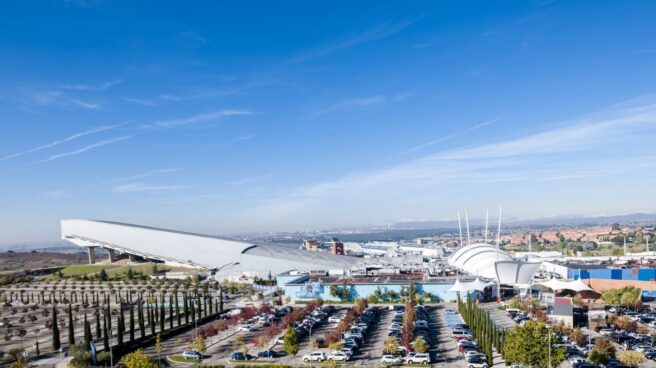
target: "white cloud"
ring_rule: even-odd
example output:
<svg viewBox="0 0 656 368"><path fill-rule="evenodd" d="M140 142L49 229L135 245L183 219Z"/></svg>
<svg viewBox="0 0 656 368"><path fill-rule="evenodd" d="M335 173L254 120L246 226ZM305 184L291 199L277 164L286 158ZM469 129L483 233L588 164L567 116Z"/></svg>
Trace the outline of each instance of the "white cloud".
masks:
<svg viewBox="0 0 656 368"><path fill-rule="evenodd" d="M196 187L192 185L152 185L144 183L138 182L116 186L111 190L118 193L145 192L165 192L174 191Z"/></svg>
<svg viewBox="0 0 656 368"><path fill-rule="evenodd" d="M84 137L88 135L94 134L113 129L117 128L121 126L130 123L128 122L124 122L115 125L105 126L95 128L74 134L62 139L43 145L34 148L19 152L8 155L4 157L0 158L0 162L1 161L36 152L46 149Z"/></svg>
<svg viewBox="0 0 656 368"><path fill-rule="evenodd" d="M98 92L107 90L114 86L119 85L117 84L123 83L121 79L110 80L99 85L77 84L71 84L59 85L58 87L61 89L80 91L89 91Z"/></svg>
<svg viewBox="0 0 656 368"><path fill-rule="evenodd" d="M416 19L411 20L406 20L398 22L387 22L379 24L362 32L351 35L334 42L328 43L297 56L288 61L290 63L296 63L303 62L320 57L324 56L349 48L362 44L386 38L395 34L403 30L414 23Z"/></svg>
<svg viewBox="0 0 656 368"><path fill-rule="evenodd" d="M248 115L252 115L253 113L247 110L237 110L225 109L223 110L199 114L187 117L169 120L164 120L158 121L146 127L158 127L167 128L204 122L215 121L225 117Z"/></svg>
<svg viewBox="0 0 656 368"><path fill-rule="evenodd" d="M47 162L55 160L62 158L81 154L90 150L117 143L131 138L131 136L123 136L115 138L101 141L86 146L77 150L62 153L54 155L42 160L36 161L35 163Z"/></svg>
<svg viewBox="0 0 656 368"><path fill-rule="evenodd" d="M154 107L158 105L156 102L150 100L135 98L126 97L122 97L123 101L143 106L150 107Z"/></svg>
<svg viewBox="0 0 656 368"><path fill-rule="evenodd" d="M265 213L271 218L279 218L306 213L312 213L312 209L349 207L366 197L385 198L398 197L400 202L406 205L408 200L418 200L417 193L429 193L439 186L448 184L450 188L465 185L483 185L487 183L502 183L532 180L570 180L607 175L642 169L653 157L646 157L635 142L640 142L656 134L656 104L653 98L619 105L582 119L559 124L557 128L525 136L472 147L438 152L382 169L349 174L337 179L303 187L278 195L262 206L255 209L253 213ZM613 151L613 157L607 157L603 154L611 145L621 143L627 146L623 151ZM491 120L481 124L492 124Z"/></svg>

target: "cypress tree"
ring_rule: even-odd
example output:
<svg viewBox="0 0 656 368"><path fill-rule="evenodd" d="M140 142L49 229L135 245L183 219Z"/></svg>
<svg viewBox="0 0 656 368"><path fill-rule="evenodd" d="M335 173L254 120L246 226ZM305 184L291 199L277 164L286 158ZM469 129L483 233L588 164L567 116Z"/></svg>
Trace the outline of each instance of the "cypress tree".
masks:
<svg viewBox="0 0 656 368"><path fill-rule="evenodd" d="M219 297L219 312L223 312L224 308L224 304L223 291L222 287L219 287L219 292L220 290Z"/></svg>
<svg viewBox="0 0 656 368"><path fill-rule="evenodd" d="M178 295L177 288L174 292L175 294L175 311L177 318L177 325L180 326L181 324L181 316L180 312Z"/></svg>
<svg viewBox="0 0 656 368"><path fill-rule="evenodd" d="M160 332L164 331L165 327L165 312L164 301L164 297L162 296L160 303L160 311L159 315L160 315L159 319L160 325Z"/></svg>
<svg viewBox="0 0 656 368"><path fill-rule="evenodd" d="M130 331L129 332L129 340L131 344L134 342L135 338L134 329L135 329L134 316L134 309L133 304L130 303L130 307L129 324Z"/></svg>
<svg viewBox="0 0 656 368"><path fill-rule="evenodd" d="M87 316L85 313L84 318L84 338L86 349L90 349L90 343L92 339L90 325L87 318Z"/></svg>
<svg viewBox="0 0 656 368"><path fill-rule="evenodd" d="M172 329L173 327L173 309L171 295L169 295L169 328Z"/></svg>
<svg viewBox="0 0 656 368"><path fill-rule="evenodd" d="M149 308L150 315L150 319L149 324L150 325L151 335L155 335L156 329L155 330L156 325L155 318L156 310L154 310L151 308Z"/></svg>
<svg viewBox="0 0 656 368"><path fill-rule="evenodd" d="M96 320L95 333L96 339L99 339L102 335L100 320L100 314L98 310L95 311Z"/></svg>
<svg viewBox="0 0 656 368"><path fill-rule="evenodd" d="M35 343L35 353L38 357L40 355L40 351L38 338Z"/></svg>
<svg viewBox="0 0 656 368"><path fill-rule="evenodd" d="M107 321L107 317L105 314L104 318L103 329L103 345L105 353L110 351L109 338L109 331Z"/></svg>
<svg viewBox="0 0 656 368"><path fill-rule="evenodd" d="M192 322L195 322L196 320L196 308L195 303L193 300L193 299L188 302L192 305L190 305L191 313L191 318Z"/></svg>
<svg viewBox="0 0 656 368"><path fill-rule="evenodd" d="M52 348L54 351L59 350L61 346L59 330L57 316L57 310L55 306L53 304L52 317Z"/></svg>
<svg viewBox="0 0 656 368"><path fill-rule="evenodd" d="M117 339L117 343L119 351L122 351L124 346L123 344L124 332L124 317L122 312L121 312L118 317L118 321L117 325L118 325L117 329L118 329Z"/></svg>
<svg viewBox="0 0 656 368"><path fill-rule="evenodd" d="M183 306L185 322L185 325L189 324L189 313L187 293L183 293Z"/></svg>
<svg viewBox="0 0 656 368"><path fill-rule="evenodd" d="M142 337L142 339L145 335L145 324L143 312L143 307L141 303L138 306L138 319L140 331L140 337Z"/></svg>
<svg viewBox="0 0 656 368"><path fill-rule="evenodd" d="M68 306L68 338L69 346L71 346L75 345L74 328L72 312L72 307L70 303Z"/></svg>
<svg viewBox="0 0 656 368"><path fill-rule="evenodd" d="M215 313L214 312L212 303L212 299L211 294L207 301L208 302L209 312L211 314Z"/></svg>

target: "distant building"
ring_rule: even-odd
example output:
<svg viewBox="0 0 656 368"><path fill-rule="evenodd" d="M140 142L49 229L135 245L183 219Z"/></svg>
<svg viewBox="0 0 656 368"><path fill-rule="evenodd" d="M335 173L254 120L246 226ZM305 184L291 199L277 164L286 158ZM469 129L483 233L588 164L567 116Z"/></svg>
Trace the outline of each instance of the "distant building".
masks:
<svg viewBox="0 0 656 368"><path fill-rule="evenodd" d="M305 240L304 243L304 248L309 251L318 251L318 241L316 240Z"/></svg>
<svg viewBox="0 0 656 368"><path fill-rule="evenodd" d="M344 244L336 239L333 239L331 246L331 253L337 255L344 255Z"/></svg>

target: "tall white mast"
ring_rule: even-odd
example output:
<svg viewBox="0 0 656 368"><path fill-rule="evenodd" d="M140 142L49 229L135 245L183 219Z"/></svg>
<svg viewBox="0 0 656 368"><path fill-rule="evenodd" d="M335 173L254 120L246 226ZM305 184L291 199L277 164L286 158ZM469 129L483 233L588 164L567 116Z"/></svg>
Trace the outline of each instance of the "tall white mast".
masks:
<svg viewBox="0 0 656 368"><path fill-rule="evenodd" d="M502 211L502 207L500 205L499 209L498 226L498 227L496 243L497 247L497 259L498 259L500 248L500 235Z"/></svg>
<svg viewBox="0 0 656 368"><path fill-rule="evenodd" d="M532 249L532 233L529 233L528 250L529 256L530 256Z"/></svg>
<svg viewBox="0 0 656 368"><path fill-rule="evenodd" d="M627 254L627 247L626 240L626 236L624 236L624 256L628 255Z"/></svg>
<svg viewBox="0 0 656 368"><path fill-rule="evenodd" d="M463 246L463 237L461 223L461 219L459 211L458 212L458 223L460 239L460 246Z"/></svg>
<svg viewBox="0 0 656 368"><path fill-rule="evenodd" d="M467 232L468 245L471 245L470 236L469 224L468 219L468 212L466 208L465 209L466 230Z"/></svg>
<svg viewBox="0 0 656 368"><path fill-rule="evenodd" d="M649 250L649 235L647 235L645 236L646 246L646 251L648 254Z"/></svg>
<svg viewBox="0 0 656 368"><path fill-rule="evenodd" d="M485 233L484 238L485 236L485 241L483 242L487 243L488 239L488 224L489 214L489 210L486 209L486 213L485 228Z"/></svg>

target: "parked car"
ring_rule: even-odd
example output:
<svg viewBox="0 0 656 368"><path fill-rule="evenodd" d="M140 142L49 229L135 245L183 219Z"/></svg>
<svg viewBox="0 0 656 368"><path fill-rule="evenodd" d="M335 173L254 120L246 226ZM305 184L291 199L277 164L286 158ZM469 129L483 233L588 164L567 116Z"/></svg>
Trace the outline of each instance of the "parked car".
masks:
<svg viewBox="0 0 656 368"><path fill-rule="evenodd" d="M310 361L314 362L319 361L317 362L322 362L327 360L327 357L325 353L320 351L311 352L311 353L303 356L303 361L306 362L310 362Z"/></svg>
<svg viewBox="0 0 656 368"><path fill-rule="evenodd" d="M467 363L467 367L470 368L488 368L487 360L484 358L480 357L476 357L471 359Z"/></svg>
<svg viewBox="0 0 656 368"><path fill-rule="evenodd" d="M245 361L250 359L250 356L241 352L233 352L231 356L231 360L238 361Z"/></svg>
<svg viewBox="0 0 656 368"><path fill-rule="evenodd" d="M586 359L584 356L580 355L574 355L568 358L569 363L573 366L575 366L578 364L586 361Z"/></svg>
<svg viewBox="0 0 656 368"><path fill-rule="evenodd" d="M202 354L196 351L192 350L185 350L187 351L183 351L182 356L185 359L197 360L201 360L202 358Z"/></svg>
<svg viewBox="0 0 656 368"><path fill-rule="evenodd" d="M409 354L407 358L406 359L406 363L409 364L426 364L430 363L430 358L429 354L425 353L416 353L414 354Z"/></svg>
<svg viewBox="0 0 656 368"><path fill-rule="evenodd" d="M240 327L239 325L238 331L249 332L251 332L255 330L254 326L250 325L241 325Z"/></svg>
<svg viewBox="0 0 656 368"><path fill-rule="evenodd" d="M349 360L350 360L350 355L346 354L345 353L340 351L337 351L332 353L327 356L327 360L332 361L338 361L345 362Z"/></svg>
<svg viewBox="0 0 656 368"><path fill-rule="evenodd" d="M258 357L265 358L276 358L280 355L275 351L271 350L267 350L258 353Z"/></svg>
<svg viewBox="0 0 656 368"><path fill-rule="evenodd" d="M332 316L328 318L328 322L331 323L337 323L341 322L342 319L336 316Z"/></svg>
<svg viewBox="0 0 656 368"><path fill-rule="evenodd" d="M403 359L401 357L392 355L383 355L381 359L381 363L386 364L399 364L403 363Z"/></svg>

